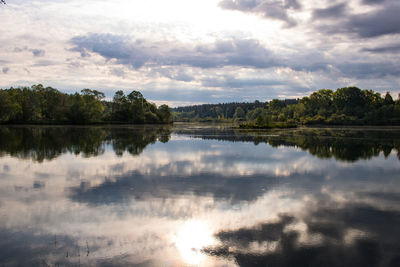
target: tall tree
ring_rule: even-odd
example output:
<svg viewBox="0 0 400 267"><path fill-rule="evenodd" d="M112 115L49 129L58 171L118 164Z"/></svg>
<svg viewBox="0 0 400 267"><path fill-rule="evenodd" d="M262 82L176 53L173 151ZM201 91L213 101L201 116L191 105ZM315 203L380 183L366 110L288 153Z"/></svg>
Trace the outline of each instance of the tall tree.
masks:
<svg viewBox="0 0 400 267"><path fill-rule="evenodd" d="M243 120L245 118L245 114L244 110L240 107L237 107L235 110L234 116L233 116L235 120Z"/></svg>
<svg viewBox="0 0 400 267"><path fill-rule="evenodd" d="M171 123L172 121L172 115L168 106L164 104L159 107L157 111L157 115L159 116L161 122L166 123Z"/></svg>

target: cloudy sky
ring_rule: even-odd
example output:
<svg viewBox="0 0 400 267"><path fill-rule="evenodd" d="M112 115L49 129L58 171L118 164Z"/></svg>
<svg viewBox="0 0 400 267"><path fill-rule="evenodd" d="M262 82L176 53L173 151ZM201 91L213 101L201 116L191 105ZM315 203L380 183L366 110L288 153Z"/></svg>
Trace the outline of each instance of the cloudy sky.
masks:
<svg viewBox="0 0 400 267"><path fill-rule="evenodd" d="M146 98L157 103L167 103L172 106L202 103L264 100L299 97L321 88L338 88L351 85L383 92L390 91L396 98L400 90L400 2L396 0L351 0L347 1L319 0L115 0L38 0L34 1L8 0L6 5L0 5L0 88L27 86L39 83L57 88L65 92L74 92L86 88L101 90L111 99L116 90L140 90Z"/></svg>

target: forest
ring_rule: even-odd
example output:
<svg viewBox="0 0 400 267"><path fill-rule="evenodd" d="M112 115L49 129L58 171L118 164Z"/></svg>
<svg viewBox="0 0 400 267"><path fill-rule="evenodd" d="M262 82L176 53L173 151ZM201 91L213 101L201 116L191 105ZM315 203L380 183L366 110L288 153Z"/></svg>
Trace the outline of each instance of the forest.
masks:
<svg viewBox="0 0 400 267"><path fill-rule="evenodd" d="M400 125L400 97L395 101L389 92L382 96L379 92L375 92L372 90L362 90L356 87L344 87L336 90L326 89L322 89L307 96L300 99L288 99L284 100L274 99L268 102L238 103L214 104L200 105L176 108L172 109L173 113L174 121L219 121L252 122L256 125L267 125L271 123L282 123L298 125L309 125L313 124L328 125Z"/></svg>
<svg viewBox="0 0 400 267"><path fill-rule="evenodd" d="M287 99L283 100L275 99L265 102L209 104L181 107L171 109L166 105L157 106L147 101L139 91L133 91L126 95L121 90L117 91L111 101L106 101L104 93L95 90L84 89L79 93L69 94L63 93L56 89L39 84L27 87L0 89L0 123L63 124L86 124L119 123L123 124L170 123L174 121L225 122L249 123L253 126L280 125L310 125L314 124L327 125L400 125L400 98L394 99L388 91L385 95L369 90L362 90L356 87L346 87L335 90L327 89L322 89L300 99Z"/></svg>
<svg viewBox="0 0 400 267"><path fill-rule="evenodd" d="M158 107L154 104L147 101L139 91L133 91L126 95L121 90L116 92L112 101L106 101L104 93L94 90L88 89L84 89L79 93L69 94L63 93L56 89L39 84L29 87L0 89L0 123L22 123L45 124L85 124L108 123L126 123L133 124L156 123L172 123L172 117L170 109L167 105L162 105Z"/></svg>

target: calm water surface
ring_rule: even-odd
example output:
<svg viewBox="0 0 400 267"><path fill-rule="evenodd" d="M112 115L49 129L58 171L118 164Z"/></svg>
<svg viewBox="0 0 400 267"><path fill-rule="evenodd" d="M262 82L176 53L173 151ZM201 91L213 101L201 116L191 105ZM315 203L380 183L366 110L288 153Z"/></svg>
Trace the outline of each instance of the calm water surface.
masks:
<svg viewBox="0 0 400 267"><path fill-rule="evenodd" d="M263 131L241 131L222 126L193 125L179 124L172 127L145 126L141 127L0 127L0 266L400 266L400 128L364 128L306 129Z"/></svg>

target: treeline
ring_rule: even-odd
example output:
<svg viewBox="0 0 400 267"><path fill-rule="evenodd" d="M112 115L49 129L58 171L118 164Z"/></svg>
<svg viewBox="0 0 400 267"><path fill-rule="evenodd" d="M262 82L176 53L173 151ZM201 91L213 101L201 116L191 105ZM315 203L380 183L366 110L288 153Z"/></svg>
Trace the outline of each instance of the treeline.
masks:
<svg viewBox="0 0 400 267"><path fill-rule="evenodd" d="M255 114L254 111L259 108L266 109L269 102L261 102L256 100L256 101L251 103L241 102L226 103L214 104L209 104L197 105L173 108L172 110L174 118L174 121L213 121L236 120L240 120L255 119L252 117L257 117L257 110ZM288 99L284 100L280 100L287 105L295 104L299 101L296 99Z"/></svg>
<svg viewBox="0 0 400 267"><path fill-rule="evenodd" d="M356 87L346 87L335 90L323 89L313 93L308 97L303 97L296 105L286 105L278 100L271 101L268 106L268 112L273 120L303 124L353 125L353 124L366 125L400 124L400 99L394 100L388 91L383 97L380 93L369 90L362 90Z"/></svg>
<svg viewBox="0 0 400 267"><path fill-rule="evenodd" d="M313 93L309 96L298 99L281 100L275 99L269 102L239 103L194 106L177 108L173 109L174 116L175 120L183 120L236 121L243 121L254 122L254 125L267 125L275 122L279 122L291 124L306 124L351 125L389 125L400 124L400 99L394 100L388 91L383 97L380 93L369 90L362 90L356 87L346 87L335 90L323 89Z"/></svg>
<svg viewBox="0 0 400 267"><path fill-rule="evenodd" d="M113 101L104 101L105 94L96 90L84 89L79 93L71 94L63 93L52 87L45 87L40 84L29 87L0 89L0 123L49 123L53 124L58 123L67 124L118 123L131 123L135 124L154 123L168 123L172 122L172 116L169 108L166 104L158 107L154 104L147 101L139 91L133 91L126 96L123 91L117 91L114 96Z"/></svg>

